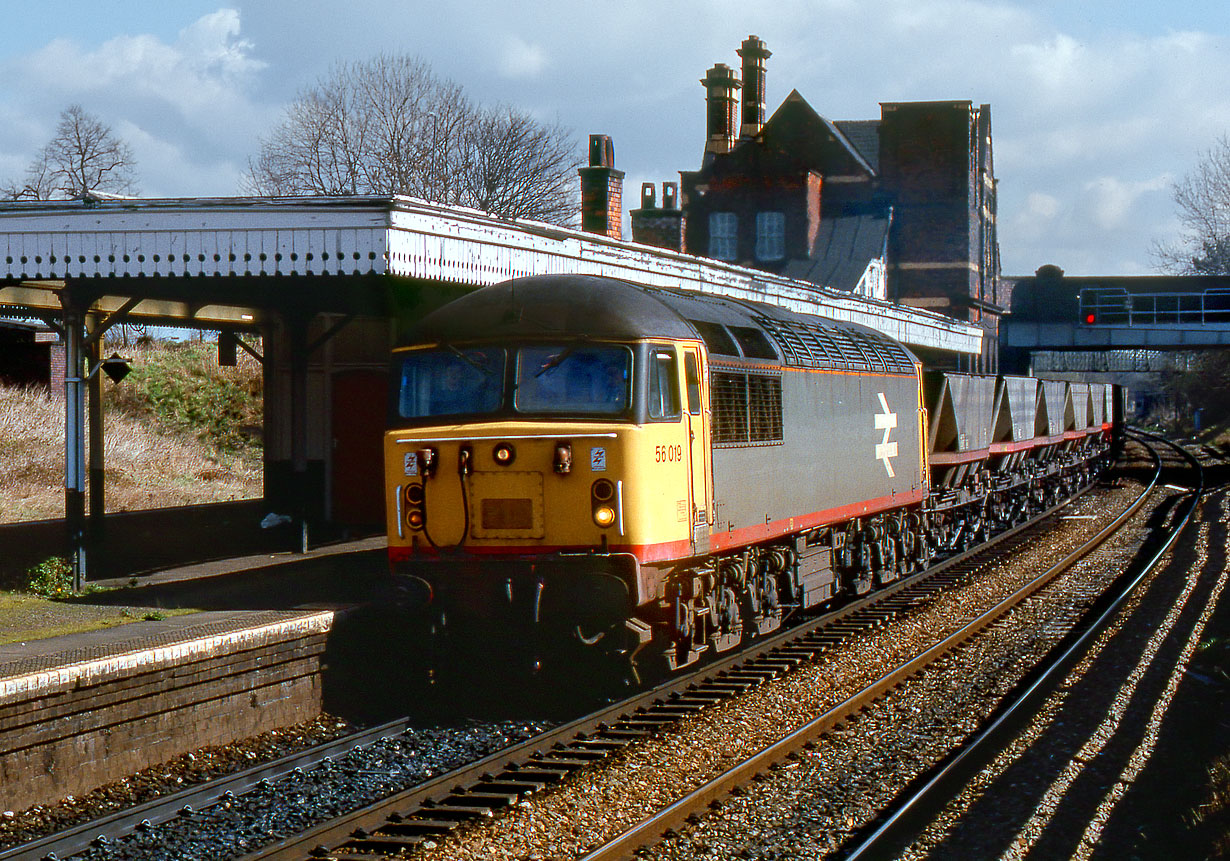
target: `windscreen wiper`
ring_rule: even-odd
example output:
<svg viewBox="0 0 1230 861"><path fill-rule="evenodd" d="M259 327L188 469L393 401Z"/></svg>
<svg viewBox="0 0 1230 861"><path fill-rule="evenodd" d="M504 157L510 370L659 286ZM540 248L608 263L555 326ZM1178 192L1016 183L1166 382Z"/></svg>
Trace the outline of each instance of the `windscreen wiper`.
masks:
<svg viewBox="0 0 1230 861"><path fill-rule="evenodd" d="M481 364L456 347L450 344L442 342L441 346L464 361L473 368L489 376L494 372L491 369Z"/></svg>
<svg viewBox="0 0 1230 861"><path fill-rule="evenodd" d="M538 370L535 374L535 378L539 377L561 365L575 350L579 346L585 342L585 338L573 343L568 346L560 353L551 359Z"/></svg>

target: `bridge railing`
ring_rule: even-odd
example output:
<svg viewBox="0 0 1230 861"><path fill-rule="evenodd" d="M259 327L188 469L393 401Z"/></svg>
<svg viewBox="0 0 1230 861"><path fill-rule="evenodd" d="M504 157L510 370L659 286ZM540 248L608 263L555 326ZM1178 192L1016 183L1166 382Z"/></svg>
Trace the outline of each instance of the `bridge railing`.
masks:
<svg viewBox="0 0 1230 861"><path fill-rule="evenodd" d="M1080 319L1086 325L1146 326L1169 325L1197 325L1230 324L1230 288L1212 288L1196 293L1157 292L1151 293L1131 292L1121 288L1082 288L1079 293Z"/></svg>

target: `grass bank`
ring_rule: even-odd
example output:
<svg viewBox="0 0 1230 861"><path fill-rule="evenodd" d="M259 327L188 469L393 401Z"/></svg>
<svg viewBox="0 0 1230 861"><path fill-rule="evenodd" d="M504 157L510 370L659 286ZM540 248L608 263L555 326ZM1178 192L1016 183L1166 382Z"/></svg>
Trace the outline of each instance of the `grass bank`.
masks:
<svg viewBox="0 0 1230 861"><path fill-rule="evenodd" d="M245 354L236 368L218 368L214 344L191 342L183 344L154 344L121 349L132 361L133 371L120 384L104 381L104 456L107 511L113 512L252 498L261 495L262 376L259 364ZM63 517L64 498L64 404L61 392L37 388L0 387L0 523Z"/></svg>

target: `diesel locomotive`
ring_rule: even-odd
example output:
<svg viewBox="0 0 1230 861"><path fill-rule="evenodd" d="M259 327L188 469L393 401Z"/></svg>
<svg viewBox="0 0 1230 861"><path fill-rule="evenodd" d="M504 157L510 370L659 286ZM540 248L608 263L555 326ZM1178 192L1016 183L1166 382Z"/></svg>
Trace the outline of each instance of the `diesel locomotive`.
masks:
<svg viewBox="0 0 1230 861"><path fill-rule="evenodd" d="M394 356L385 460L390 568L404 600L428 612L436 637L480 651L511 639L549 661L578 650L678 668L777 628L788 613L885 584L1029 515L1090 479L1107 458L1113 397L1109 386L925 371L907 348L873 329L752 302L591 276L542 276L508 281L470 293L424 317Z"/></svg>

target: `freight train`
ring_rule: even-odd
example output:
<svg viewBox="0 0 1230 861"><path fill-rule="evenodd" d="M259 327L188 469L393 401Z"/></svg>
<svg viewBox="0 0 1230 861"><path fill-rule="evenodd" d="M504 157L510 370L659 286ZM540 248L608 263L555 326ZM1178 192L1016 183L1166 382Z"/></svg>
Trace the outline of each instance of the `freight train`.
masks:
<svg viewBox="0 0 1230 861"><path fill-rule="evenodd" d="M476 291L427 315L394 353L389 426L384 442L390 569L403 600L427 611L436 638L478 654L496 654L510 641L562 662L577 650L676 669L776 629L788 614L881 586L1023 520L1090 481L1107 462L1114 420L1114 388L1105 385L927 371L905 346L869 328L747 301L592 276L544 276L511 280Z"/></svg>

